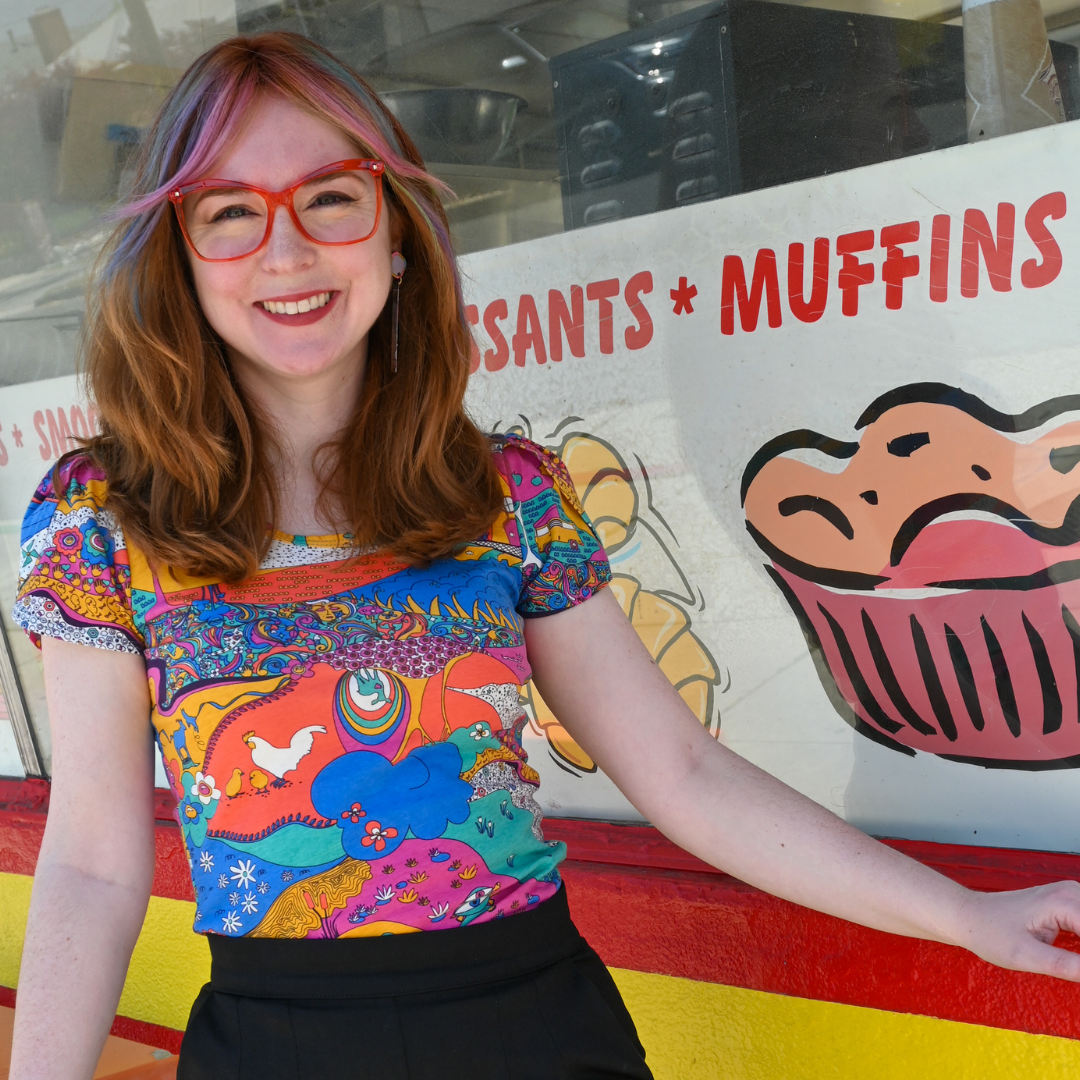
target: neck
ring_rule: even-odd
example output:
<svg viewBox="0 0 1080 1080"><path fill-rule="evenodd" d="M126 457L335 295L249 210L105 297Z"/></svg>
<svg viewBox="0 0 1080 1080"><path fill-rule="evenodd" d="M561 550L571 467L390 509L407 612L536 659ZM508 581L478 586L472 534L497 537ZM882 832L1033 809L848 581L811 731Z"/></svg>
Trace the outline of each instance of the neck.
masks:
<svg viewBox="0 0 1080 1080"><path fill-rule="evenodd" d="M351 418L362 385L366 363L365 347L360 355L313 375L271 372L242 356L229 355L234 374L244 394L258 411L273 442L272 468L275 474L278 504L277 528L289 534L315 535L339 532L344 527L339 515L318 507L321 485L315 470L315 454L321 446L339 437Z"/></svg>

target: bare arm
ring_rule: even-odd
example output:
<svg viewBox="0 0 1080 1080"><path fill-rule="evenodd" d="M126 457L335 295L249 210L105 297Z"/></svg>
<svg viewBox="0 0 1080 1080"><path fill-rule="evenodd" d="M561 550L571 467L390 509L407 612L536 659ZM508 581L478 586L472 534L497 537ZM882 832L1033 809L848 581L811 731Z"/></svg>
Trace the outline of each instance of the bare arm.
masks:
<svg viewBox="0 0 1080 1080"><path fill-rule="evenodd" d="M145 666L141 657L45 638L43 652L53 747L53 774L49 815L36 870L19 979L10 1080L88 1080L93 1074L120 997L128 962L146 911L154 868L153 759Z"/></svg>
<svg viewBox="0 0 1080 1080"><path fill-rule="evenodd" d="M881 930L959 945L1000 966L1043 973L1080 981L1080 956L1051 946L1059 929L1080 930L1080 883L1067 882L1009 893L975 893L872 839L719 744L707 734L653 662L613 596L606 589L574 609L526 622L526 644L538 689L563 724L643 814L680 846L743 880L794 902Z"/></svg>

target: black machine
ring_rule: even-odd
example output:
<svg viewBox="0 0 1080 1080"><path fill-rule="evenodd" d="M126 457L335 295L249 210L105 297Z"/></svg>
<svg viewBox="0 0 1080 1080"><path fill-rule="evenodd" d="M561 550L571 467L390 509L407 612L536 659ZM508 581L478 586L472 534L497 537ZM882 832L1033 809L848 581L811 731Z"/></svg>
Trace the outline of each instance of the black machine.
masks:
<svg viewBox="0 0 1080 1080"><path fill-rule="evenodd" d="M558 131L565 227L570 229L781 184L966 142L966 115L962 27L753 0L723 0L550 59ZM1078 116L1080 65L1076 46L1050 42L1068 119Z"/></svg>

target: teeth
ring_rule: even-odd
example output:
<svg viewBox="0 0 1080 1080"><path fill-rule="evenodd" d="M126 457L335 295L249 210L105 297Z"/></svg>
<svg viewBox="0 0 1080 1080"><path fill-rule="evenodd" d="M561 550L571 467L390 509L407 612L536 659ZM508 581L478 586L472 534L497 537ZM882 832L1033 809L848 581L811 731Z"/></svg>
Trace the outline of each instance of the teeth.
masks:
<svg viewBox="0 0 1080 1080"><path fill-rule="evenodd" d="M300 313L305 313L320 308L328 303L331 296L331 292L321 292L300 301L264 301L260 303L265 310L272 313L294 315Z"/></svg>

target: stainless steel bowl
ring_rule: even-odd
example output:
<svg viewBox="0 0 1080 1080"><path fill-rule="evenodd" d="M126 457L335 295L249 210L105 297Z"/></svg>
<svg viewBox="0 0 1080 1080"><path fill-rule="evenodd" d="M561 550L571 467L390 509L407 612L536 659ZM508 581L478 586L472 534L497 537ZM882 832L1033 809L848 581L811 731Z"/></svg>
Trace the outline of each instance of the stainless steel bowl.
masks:
<svg viewBox="0 0 1080 1080"><path fill-rule="evenodd" d="M513 94L483 89L457 88L393 91L379 95L416 144L425 161L480 165L489 164L506 148L517 112L527 107L526 100Z"/></svg>

